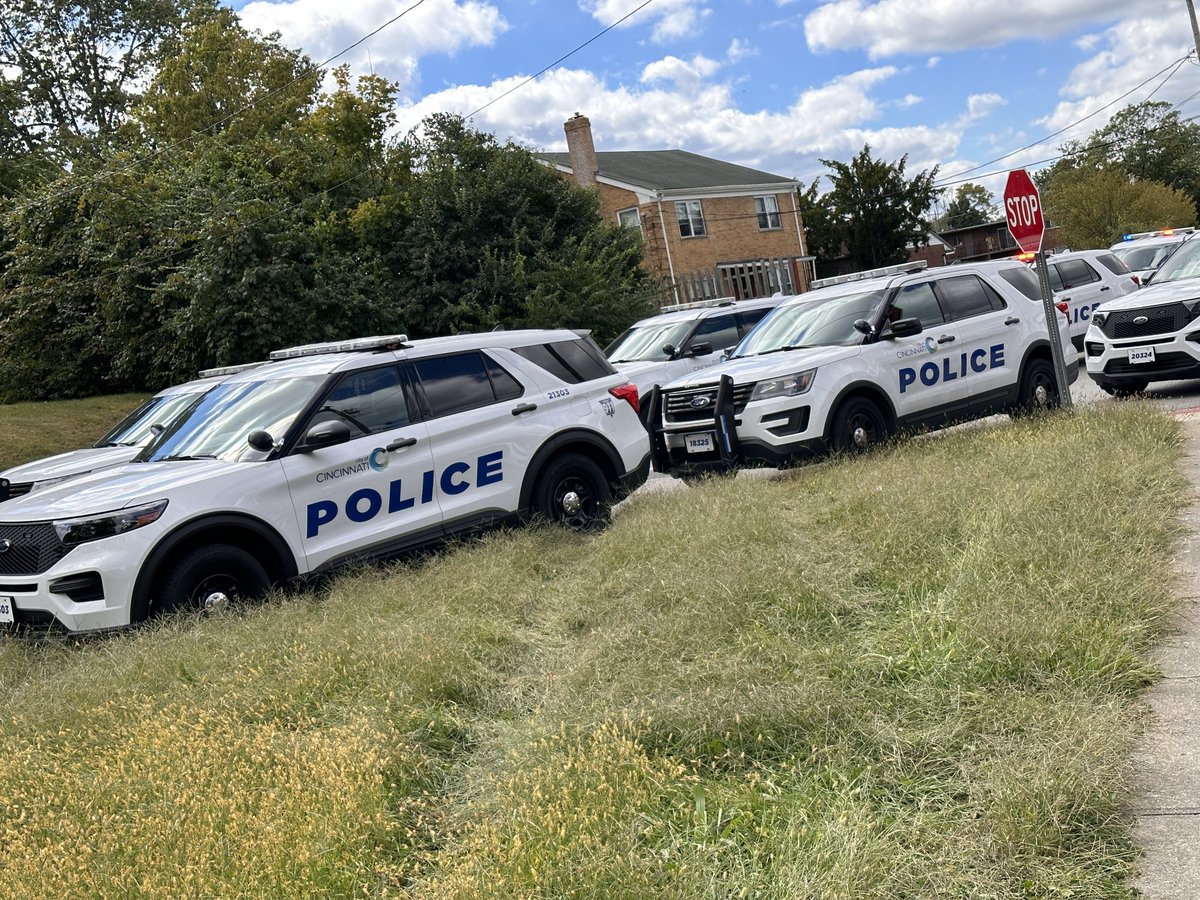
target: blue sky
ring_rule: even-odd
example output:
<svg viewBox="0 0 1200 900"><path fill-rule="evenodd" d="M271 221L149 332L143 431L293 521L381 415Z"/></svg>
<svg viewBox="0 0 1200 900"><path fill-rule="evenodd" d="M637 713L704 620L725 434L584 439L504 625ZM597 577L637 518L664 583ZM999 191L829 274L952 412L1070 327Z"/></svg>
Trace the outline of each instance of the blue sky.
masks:
<svg viewBox="0 0 1200 900"><path fill-rule="evenodd" d="M1200 115L1200 68L1193 59L1174 66L1194 45L1183 0L653 0L648 5L555 68L473 116L474 126L538 150L565 150L562 123L577 111L589 117L598 150L679 148L807 181L824 173L820 157L847 160L869 142L877 156L893 160L908 153L910 171L937 165L945 183L973 177L999 193L1004 176L978 176L1050 157L1063 139L1084 137L1126 104L1152 97L1179 104L1183 117ZM283 42L322 62L404 10L405 16L341 59L356 73L374 71L400 84L399 121L406 130L434 111L470 114L639 7L639 0L231 0L247 27L280 32ZM1031 143L1095 111L1165 68L1142 88L1054 139L965 175L959 173Z"/></svg>

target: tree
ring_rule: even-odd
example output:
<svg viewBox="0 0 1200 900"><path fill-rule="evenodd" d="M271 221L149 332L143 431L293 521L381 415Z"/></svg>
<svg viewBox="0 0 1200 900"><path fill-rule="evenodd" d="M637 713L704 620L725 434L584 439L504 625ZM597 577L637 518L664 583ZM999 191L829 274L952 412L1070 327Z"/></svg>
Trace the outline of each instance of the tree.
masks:
<svg viewBox="0 0 1200 900"><path fill-rule="evenodd" d="M1059 237L1068 246L1082 248L1108 247L1126 233L1153 230L1164 227L1189 225L1196 222L1196 207L1186 192L1155 182L1132 179L1118 168L1110 167L1085 173L1065 172L1052 179L1044 199L1047 215L1059 228Z"/></svg>
<svg viewBox="0 0 1200 900"><path fill-rule="evenodd" d="M958 187L942 221L942 230L949 230L986 224L1000 218L1000 213L993 201L991 192L980 184L968 182Z"/></svg>
<svg viewBox="0 0 1200 900"><path fill-rule="evenodd" d="M910 178L905 176L907 154L894 164L872 158L870 145L864 145L863 150L848 163L822 159L822 163L830 169L833 188L826 198L833 211L835 234L839 233L855 268L864 269L899 263L907 259L907 246L925 244L931 225L925 215L940 192L934 185L937 167Z"/></svg>

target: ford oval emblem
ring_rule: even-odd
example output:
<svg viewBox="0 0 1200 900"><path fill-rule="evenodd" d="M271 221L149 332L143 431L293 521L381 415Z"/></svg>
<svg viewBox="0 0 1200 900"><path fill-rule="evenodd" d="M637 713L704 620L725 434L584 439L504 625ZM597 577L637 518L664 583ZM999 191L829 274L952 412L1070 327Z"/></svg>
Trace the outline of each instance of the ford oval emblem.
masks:
<svg viewBox="0 0 1200 900"><path fill-rule="evenodd" d="M712 401L712 398L706 395L699 395L692 398L689 405L693 408L701 408L710 405Z"/></svg>
<svg viewBox="0 0 1200 900"><path fill-rule="evenodd" d="M1144 316L1137 316L1132 320L1134 325L1142 325L1148 323L1148 317Z"/></svg>
<svg viewBox="0 0 1200 900"><path fill-rule="evenodd" d="M6 553L11 547L11 542L7 539L2 539L0 542L0 553Z"/></svg>

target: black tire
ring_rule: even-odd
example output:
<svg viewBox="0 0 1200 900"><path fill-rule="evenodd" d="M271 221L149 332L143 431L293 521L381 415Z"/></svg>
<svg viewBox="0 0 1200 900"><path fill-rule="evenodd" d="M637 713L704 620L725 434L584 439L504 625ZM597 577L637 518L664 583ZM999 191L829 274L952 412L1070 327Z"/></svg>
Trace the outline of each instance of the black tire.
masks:
<svg viewBox="0 0 1200 900"><path fill-rule="evenodd" d="M535 515L548 521L580 531L593 531L602 528L611 518L611 488L602 470L592 459L577 453L564 453L550 460L537 477L532 498L532 508Z"/></svg>
<svg viewBox="0 0 1200 900"><path fill-rule="evenodd" d="M1022 373L1019 384L1017 400L1012 412L1014 416L1028 415L1056 408L1060 405L1060 396L1054 366L1051 361L1041 358L1035 358L1028 363Z"/></svg>
<svg viewBox="0 0 1200 900"><path fill-rule="evenodd" d="M1140 382L1128 382L1121 384L1102 383L1098 385L1103 391L1111 396L1118 398L1128 398L1143 393L1148 386L1149 382Z"/></svg>
<svg viewBox="0 0 1200 900"><path fill-rule="evenodd" d="M270 580L263 566L248 552L232 545L215 544L192 550L174 563L162 579L151 610L151 615L162 615L176 610L211 611L240 601L264 597L270 586Z"/></svg>
<svg viewBox="0 0 1200 900"><path fill-rule="evenodd" d="M832 451L840 453L863 453L892 438L892 431L888 419L876 402L864 396L849 397L838 406L832 418L829 441Z"/></svg>

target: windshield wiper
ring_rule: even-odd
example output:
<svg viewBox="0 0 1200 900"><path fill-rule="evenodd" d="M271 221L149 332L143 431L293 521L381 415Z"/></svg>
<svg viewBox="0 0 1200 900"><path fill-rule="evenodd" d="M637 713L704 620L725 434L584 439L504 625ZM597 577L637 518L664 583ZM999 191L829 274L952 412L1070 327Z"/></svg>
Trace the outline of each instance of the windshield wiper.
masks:
<svg viewBox="0 0 1200 900"><path fill-rule="evenodd" d="M219 458L213 454L189 455L181 454L179 455L171 455L159 457L157 461L179 461L194 460L215 459Z"/></svg>
<svg viewBox="0 0 1200 900"><path fill-rule="evenodd" d="M809 349L808 345L794 345L790 344L768 350L766 350L754 355L765 355L778 352L791 351L801 349Z"/></svg>

